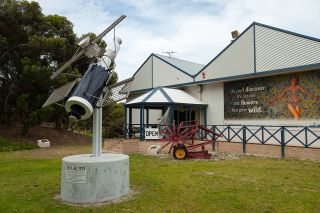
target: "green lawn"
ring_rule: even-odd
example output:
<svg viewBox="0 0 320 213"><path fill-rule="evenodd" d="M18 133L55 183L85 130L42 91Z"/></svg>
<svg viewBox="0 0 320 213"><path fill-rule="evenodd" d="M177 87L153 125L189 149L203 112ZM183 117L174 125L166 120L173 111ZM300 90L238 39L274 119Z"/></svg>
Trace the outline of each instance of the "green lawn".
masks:
<svg viewBox="0 0 320 213"><path fill-rule="evenodd" d="M20 142L14 141L10 139L6 138L0 136L0 152L14 151L21 150L29 150L37 148L38 147L34 145L29 143Z"/></svg>
<svg viewBox="0 0 320 213"><path fill-rule="evenodd" d="M130 179L131 185L138 193L125 202L96 207L88 207L70 206L54 199L60 189L60 175L61 157L47 156L49 158L25 157L24 152L42 152L38 150L24 151L20 156L13 152L5 153L0 153L0 212L202 212L320 212L320 162L276 159L270 158L261 158L248 156L233 160L208 161L204 160L198 161L191 160L179 161L135 154L130 156Z"/></svg>

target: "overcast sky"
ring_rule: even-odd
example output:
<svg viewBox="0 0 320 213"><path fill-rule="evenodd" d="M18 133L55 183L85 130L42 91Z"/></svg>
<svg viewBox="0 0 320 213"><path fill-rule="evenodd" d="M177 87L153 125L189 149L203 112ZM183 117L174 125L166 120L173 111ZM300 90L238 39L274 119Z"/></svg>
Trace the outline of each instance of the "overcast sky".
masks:
<svg viewBox="0 0 320 213"><path fill-rule="evenodd" d="M320 18L320 0L225 0L109 0L37 0L40 4L44 14L55 14L66 16L74 25L74 31L78 36L88 32L100 33L117 18L123 14L128 17L116 28L117 36L122 37L123 43L122 48L116 60L117 64L117 70L120 79L130 78L133 74L151 53L157 53L162 54L166 51L176 51L178 58L200 63L205 65L225 47L231 40L231 31L236 29L241 32L254 21L314 37L320 38L319 22ZM104 38L107 42L111 40L113 35L109 34Z"/></svg>

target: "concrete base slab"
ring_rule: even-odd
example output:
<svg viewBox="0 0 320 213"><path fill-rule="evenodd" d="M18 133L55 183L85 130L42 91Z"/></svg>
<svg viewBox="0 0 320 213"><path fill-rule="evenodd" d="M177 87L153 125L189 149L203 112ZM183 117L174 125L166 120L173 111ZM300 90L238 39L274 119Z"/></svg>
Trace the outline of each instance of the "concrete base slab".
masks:
<svg viewBox="0 0 320 213"><path fill-rule="evenodd" d="M113 200L129 193L129 158L127 155L119 154L113 154L109 153L107 154L103 154L97 157L91 157L91 154L76 155L63 158L62 163L61 188L61 199L68 202L75 203L95 203Z"/></svg>

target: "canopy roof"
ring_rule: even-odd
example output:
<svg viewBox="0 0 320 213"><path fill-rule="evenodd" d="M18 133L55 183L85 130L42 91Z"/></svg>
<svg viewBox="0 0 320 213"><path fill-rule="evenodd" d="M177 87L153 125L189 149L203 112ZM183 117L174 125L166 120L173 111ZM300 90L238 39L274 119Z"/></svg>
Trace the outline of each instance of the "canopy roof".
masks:
<svg viewBox="0 0 320 213"><path fill-rule="evenodd" d="M169 88L161 87L156 87L150 91L126 103L126 106L130 107L131 106L158 106L160 107L170 105L179 105L196 106L201 106L206 108L207 104L195 98L186 92L182 90Z"/></svg>

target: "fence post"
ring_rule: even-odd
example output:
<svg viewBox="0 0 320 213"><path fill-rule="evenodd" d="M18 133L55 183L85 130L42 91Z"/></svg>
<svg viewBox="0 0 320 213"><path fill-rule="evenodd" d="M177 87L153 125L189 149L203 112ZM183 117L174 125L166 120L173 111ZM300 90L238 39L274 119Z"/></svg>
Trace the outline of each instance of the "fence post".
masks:
<svg viewBox="0 0 320 213"><path fill-rule="evenodd" d="M304 127L305 131L305 147L308 148L308 127Z"/></svg>
<svg viewBox="0 0 320 213"><path fill-rule="evenodd" d="M281 126L281 157L284 158L285 156L285 130L284 126Z"/></svg>
<svg viewBox="0 0 320 213"><path fill-rule="evenodd" d="M261 126L261 132L262 136L261 134L262 138L261 137L262 140L262 144L264 144L265 143L264 138L264 126Z"/></svg>
<svg viewBox="0 0 320 213"><path fill-rule="evenodd" d="M216 137L213 133L213 137L212 135L214 141L215 141L212 145L212 151L214 151L215 153L216 149ZM214 124L212 128L212 129L214 133L216 128Z"/></svg>
<svg viewBox="0 0 320 213"><path fill-rule="evenodd" d="M246 151L246 146L247 142L246 137L246 126L243 126L243 152L245 155Z"/></svg>

